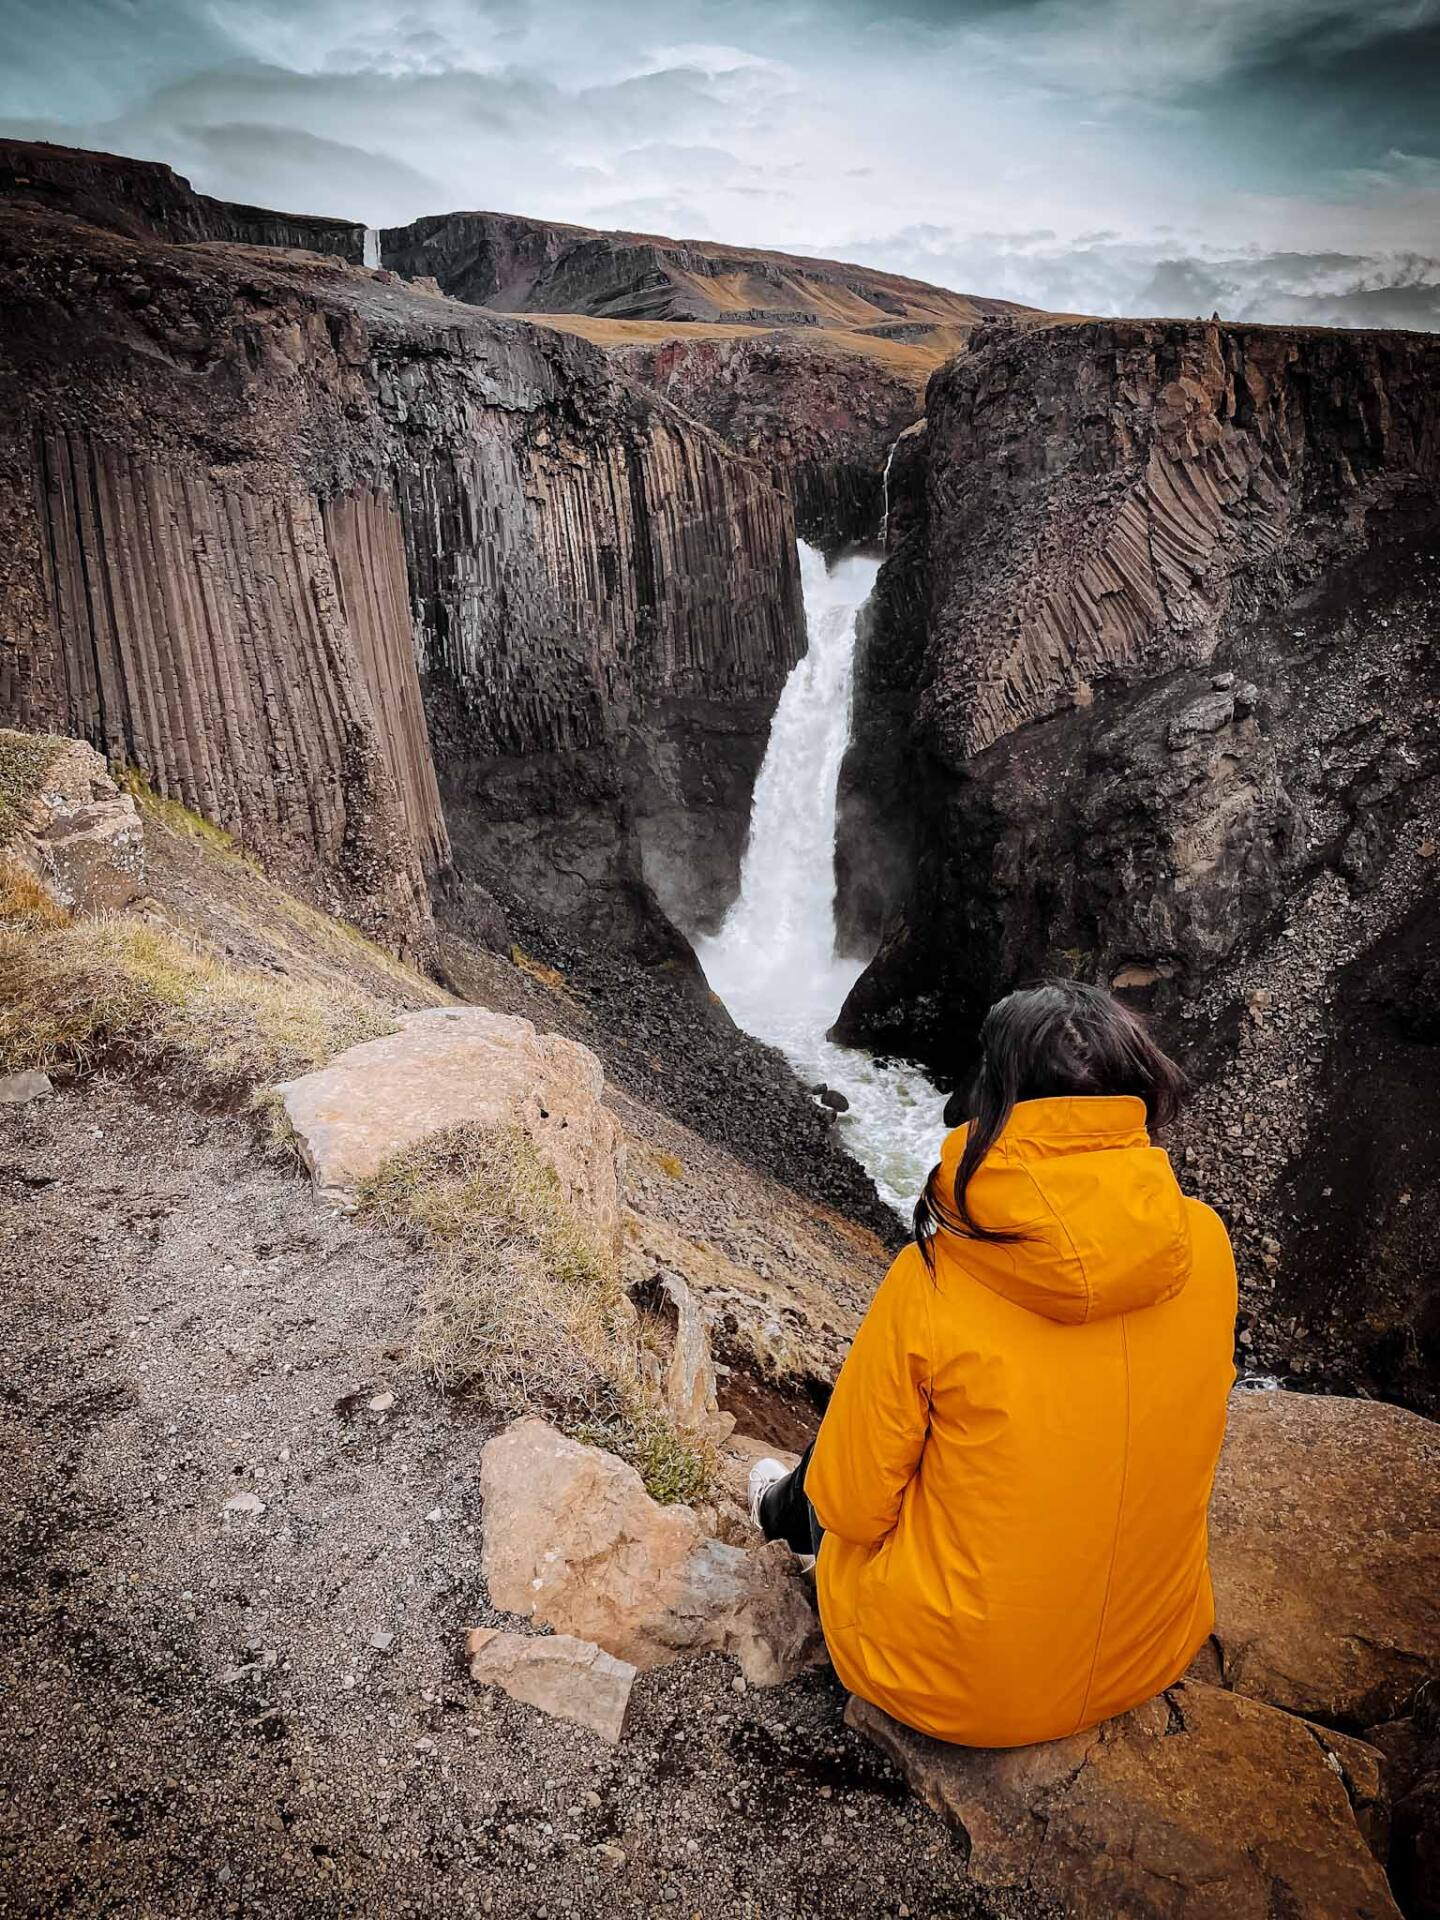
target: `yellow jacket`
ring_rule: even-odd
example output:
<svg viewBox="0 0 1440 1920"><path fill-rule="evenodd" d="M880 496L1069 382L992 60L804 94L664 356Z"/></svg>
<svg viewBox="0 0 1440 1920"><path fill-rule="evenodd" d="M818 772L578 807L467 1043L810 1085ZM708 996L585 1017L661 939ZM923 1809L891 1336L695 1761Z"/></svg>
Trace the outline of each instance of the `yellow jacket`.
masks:
<svg viewBox="0 0 1440 1920"><path fill-rule="evenodd" d="M1125 1096L1022 1101L969 1186L972 1213L988 1227L1023 1230L1023 1241L997 1245L940 1234L933 1281L914 1245L901 1252L873 1300L838 1379L807 1473L806 1488L825 1530L817 1572L822 1619L834 1666L847 1687L911 1726L962 1745L1005 1747L1057 1738L1117 1714L1154 1695L1183 1672L1214 1626L1205 1519L1233 1374L1235 1267L1225 1227L1209 1208L1182 1195L1164 1153L1149 1144L1142 1101ZM963 1129L948 1136L942 1159L952 1178L965 1141Z"/></svg>

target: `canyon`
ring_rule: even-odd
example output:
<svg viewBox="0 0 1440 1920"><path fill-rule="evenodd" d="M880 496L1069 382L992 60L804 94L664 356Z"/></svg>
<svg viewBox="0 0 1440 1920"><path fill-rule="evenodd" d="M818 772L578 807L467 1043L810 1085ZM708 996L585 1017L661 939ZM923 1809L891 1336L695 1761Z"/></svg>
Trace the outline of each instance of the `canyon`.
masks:
<svg viewBox="0 0 1440 1920"><path fill-rule="evenodd" d="M261 1021L272 994L305 996L303 1036L329 1021L345 1041L189 1085L166 1044L97 1031L56 1058L0 1060L22 1082L16 1156L0 1169L15 1217L41 1222L39 1264L9 1248L31 1364L44 1377L16 1418L125 1433L126 1460L83 1497L122 1515L100 1549L127 1686L144 1681L148 1601L128 1598L128 1568L145 1551L130 1503L178 1504L165 1567L181 1593L190 1456L173 1436L202 1380L224 1444L297 1505L272 1540L265 1504L224 1508L203 1554L218 1621L167 1589L154 1617L254 1689L257 1719L233 1728L208 1694L172 1724L215 1740L229 1777L263 1809L276 1796L231 1741L290 1743L246 1558L298 1545L341 1633L367 1636L362 1604L324 1561L327 1488L356 1494L364 1601L409 1623L405 1685L425 1683L412 1770L443 1748L454 1677L439 1672L441 1633L502 1668L533 1645L501 1646L507 1615L484 1593L474 1535L481 1448L503 1412L538 1411L620 1447L612 1381L577 1414L552 1381L494 1404L423 1376L438 1210L378 1219L369 1163L317 1225L295 1154L325 1188L313 1139L345 1074L425 1059L378 1095L347 1096L429 1140L477 1088L569 1169L592 1148L604 1162L604 1265L624 1268L606 1327L651 1390L686 1400L703 1436L701 1490L655 1531L685 1535L685 1561L750 1579L743 1471L757 1450L798 1450L811 1431L941 1129L986 1006L1048 972L1109 984L1183 1061L1193 1096L1165 1143L1186 1186L1220 1207L1237 1247L1237 1364L1274 1397L1275 1461L1253 1462L1226 1525L1280 1502L1275 1566L1249 1542L1304 1626L1287 1652L1308 1674L1318 1641L1312 1539L1362 1524L1364 1431L1396 1434L1397 1487L1426 1452L1440 1406L1440 338L1415 334L1051 316L841 263L506 215L440 214L387 230L198 195L167 167L0 141L0 838L31 863L0 867L23 938L173 943L166 965ZM714 1834L710 1787L674 1788L685 1736L667 1716L706 1718L709 1775L722 1774L734 1714L747 1811L783 1753L808 1790L834 1740L834 1783L850 1811L817 1815L809 1840L872 1845L865 1898L919 1893L896 1767L953 1823L940 1894L976 1916L1040 1917L1076 1870L1058 1824L1051 1855L982 1846L968 1871L971 1825L999 1806L1022 1836L1038 1817L1005 1770L971 1772L865 1728L889 1756L858 1761L823 1681L796 1679L791 1706L749 1710L721 1660L732 1630L695 1629L698 1676L636 1682L652 1748L640 1772L702 1837ZM1277 1755L1343 1855L1346 1912L1382 1912L1390 1799L1402 1808L1391 1871L1422 1889L1435 1793L1433 1702L1407 1639L1398 1677L1359 1704L1266 1677L1245 1700L1248 1642L1192 1672L1157 1719L1088 1747L1056 1793L1149 1777L1146 1742L1175 1733ZM74 1654L65 1583L89 1576L46 1527L84 1473L26 1449L26 1525L16 1604ZM474 1849L554 1861L581 1828L604 1853L618 1828L551 1805L523 1844L502 1792L506 1741L529 1722L491 1723L465 1776L498 1824ZM311 1726L342 1724L345 1817L391 1803L329 1650L295 1653ZM93 903L44 893L69 856L118 833L126 858ZM577 1731L526 1754L523 1794L580 1793L587 1773ZM507 1216L499 1245L565 1285L589 1258ZM1422 1495L1387 1516L1423 1588ZM121 1249L92 1311L78 1275L90 1238ZM544 1646L615 1679L635 1649ZM56 793L6 792L34 760L72 769ZM150 1165L158 1111L176 1114L177 1173ZM411 1891L427 1899L431 1835L408 1834ZM1372 1655L1382 1573L1345 1643ZM560 1866L568 1899L591 1900L593 1865ZM371 1658L392 1730L410 1710ZM189 1443L232 1494L220 1440ZM644 1455L651 1476L688 1471L689 1454Z"/></svg>
<svg viewBox="0 0 1440 1920"><path fill-rule="evenodd" d="M840 1016L839 1038L922 1060L953 1084L966 1075L965 1039L1001 984L1054 971L1103 979L1150 1010L1203 1087L1179 1134L1233 1209L1261 1344L1279 1367L1310 1340L1319 1373L1433 1404L1440 1322L1432 1259L1437 778L1436 586L1440 498L1440 348L1431 336L1103 321L1054 329L985 331L931 383L926 428L895 468L897 550L881 576L862 659L841 810L841 924L853 945L880 949Z"/></svg>

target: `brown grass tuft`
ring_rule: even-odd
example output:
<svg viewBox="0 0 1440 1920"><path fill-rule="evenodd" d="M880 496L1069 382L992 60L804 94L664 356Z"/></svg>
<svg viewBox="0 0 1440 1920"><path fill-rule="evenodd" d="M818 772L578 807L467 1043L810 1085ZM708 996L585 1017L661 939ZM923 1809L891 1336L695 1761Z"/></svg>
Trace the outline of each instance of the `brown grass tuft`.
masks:
<svg viewBox="0 0 1440 1920"><path fill-rule="evenodd" d="M40 788L46 770L66 742L58 736L27 734L0 727L0 846L4 846L14 835L31 799Z"/></svg>
<svg viewBox="0 0 1440 1920"><path fill-rule="evenodd" d="M0 1061L8 1069L78 1065L115 1051L143 1064L167 1067L200 1090L232 1092L308 1070L355 1043L394 1030L394 1011L369 995L337 984L284 981L219 962L157 925L126 916L86 919L40 931L7 913L0 928Z"/></svg>
<svg viewBox="0 0 1440 1920"><path fill-rule="evenodd" d="M494 1409L508 1415L541 1410L566 1428L633 1461L657 1500L697 1499L713 1479L714 1459L684 1442L661 1413L644 1406L639 1359L640 1327L610 1252L597 1246L572 1213L556 1176L521 1129L462 1126L437 1134L391 1158L362 1188L361 1210L402 1233L432 1257L432 1275L425 1289L415 1349L417 1363L443 1392L477 1388Z"/></svg>

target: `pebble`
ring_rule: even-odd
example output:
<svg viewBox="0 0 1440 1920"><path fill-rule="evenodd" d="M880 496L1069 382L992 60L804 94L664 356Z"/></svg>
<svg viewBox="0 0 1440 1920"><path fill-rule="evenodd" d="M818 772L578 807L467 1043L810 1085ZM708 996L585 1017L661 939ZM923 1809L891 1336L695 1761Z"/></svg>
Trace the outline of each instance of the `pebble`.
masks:
<svg viewBox="0 0 1440 1920"><path fill-rule="evenodd" d="M371 1398L368 1402L368 1406L371 1411L379 1413L388 1412L395 1404L395 1394L390 1391L384 1391Z"/></svg>
<svg viewBox="0 0 1440 1920"><path fill-rule="evenodd" d="M263 1500L254 1491L241 1491L230 1496L224 1503L224 1511L228 1514L257 1517L265 1513L267 1509Z"/></svg>
<svg viewBox="0 0 1440 1920"><path fill-rule="evenodd" d="M380 1652L389 1651L395 1639L394 1631L376 1631L372 1636L369 1643L371 1648Z"/></svg>

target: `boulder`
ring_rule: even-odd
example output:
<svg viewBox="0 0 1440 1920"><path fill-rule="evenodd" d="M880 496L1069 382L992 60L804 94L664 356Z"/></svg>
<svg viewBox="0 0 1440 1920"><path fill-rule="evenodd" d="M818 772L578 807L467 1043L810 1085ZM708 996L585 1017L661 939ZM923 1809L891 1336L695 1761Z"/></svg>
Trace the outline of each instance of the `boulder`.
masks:
<svg viewBox="0 0 1440 1920"><path fill-rule="evenodd" d="M515 1699L587 1729L613 1746L620 1741L636 1668L588 1642L563 1634L534 1637L474 1628L466 1638L470 1677L479 1684L496 1686Z"/></svg>
<svg viewBox="0 0 1440 1920"><path fill-rule="evenodd" d="M641 1269L643 1277L630 1283L629 1294L636 1305L657 1316L669 1326L673 1344L663 1368L656 1361L653 1385L677 1426L686 1433L709 1439L726 1439L734 1427L733 1417L719 1412L717 1381L712 1357L708 1319L687 1282L674 1271Z"/></svg>
<svg viewBox="0 0 1440 1920"><path fill-rule="evenodd" d="M565 1198L599 1245L618 1252L623 1151L620 1125L601 1103L604 1072L590 1050L557 1035L539 1034L529 1021L475 1007L427 1009L402 1015L396 1032L349 1049L324 1067L277 1088L320 1197L342 1207L354 1206L361 1183L394 1154L452 1126L520 1127L559 1178Z"/></svg>
<svg viewBox="0 0 1440 1920"><path fill-rule="evenodd" d="M969 1872L981 1888L1028 1890L1060 1901L1073 1920L1214 1920L1397 1920L1399 1910L1360 1830L1339 1769L1304 1722L1257 1702L1189 1681L1112 1722L1049 1744L1006 1750L967 1749L940 1743L907 1729L857 1697L846 1708L847 1723L886 1751L918 1795L959 1832L968 1849Z"/></svg>
<svg viewBox="0 0 1440 1920"><path fill-rule="evenodd" d="M1225 1686L1289 1711L1357 1730L1399 1716L1440 1655L1440 1427L1418 1415L1383 1403L1278 1392L1240 1392L1232 1397L1227 1435L1211 1508L1211 1557L1217 1607L1217 1634Z"/></svg>
<svg viewBox="0 0 1440 1920"><path fill-rule="evenodd" d="M59 907L71 913L88 914L122 910L145 894L146 870L143 825L132 796L119 790L99 752L82 740L64 740L46 764L37 787L20 802L20 821L5 851L31 873Z"/></svg>
<svg viewBox="0 0 1440 1920"><path fill-rule="evenodd" d="M24 1105L29 1104L53 1092L53 1085L48 1075L42 1071L32 1069L0 1075L0 1105Z"/></svg>
<svg viewBox="0 0 1440 1920"><path fill-rule="evenodd" d="M539 1419L520 1420L487 1444L482 1455L481 1484L484 1501L482 1565L492 1604L592 1642L643 1670L657 1668L688 1652L725 1651L736 1657L747 1680L761 1686L779 1684L823 1658L823 1639L808 1585L794 1557L779 1542L751 1552L706 1537L696 1515L684 1506L661 1506L648 1495L636 1470L609 1453L568 1439Z"/></svg>

